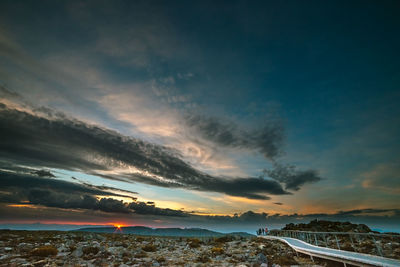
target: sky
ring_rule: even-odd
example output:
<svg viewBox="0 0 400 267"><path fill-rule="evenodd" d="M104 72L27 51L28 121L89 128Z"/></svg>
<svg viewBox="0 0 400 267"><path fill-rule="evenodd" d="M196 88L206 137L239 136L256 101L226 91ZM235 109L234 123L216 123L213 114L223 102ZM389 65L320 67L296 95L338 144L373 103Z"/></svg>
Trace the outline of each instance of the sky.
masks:
<svg viewBox="0 0 400 267"><path fill-rule="evenodd" d="M99 225L118 224L157 227L202 227L222 231L252 231L261 225L280 227L286 223L308 221L315 218L366 223L376 230L400 231L400 62L400 5L397 1L99 1L3 1L0 7L0 225Z"/></svg>

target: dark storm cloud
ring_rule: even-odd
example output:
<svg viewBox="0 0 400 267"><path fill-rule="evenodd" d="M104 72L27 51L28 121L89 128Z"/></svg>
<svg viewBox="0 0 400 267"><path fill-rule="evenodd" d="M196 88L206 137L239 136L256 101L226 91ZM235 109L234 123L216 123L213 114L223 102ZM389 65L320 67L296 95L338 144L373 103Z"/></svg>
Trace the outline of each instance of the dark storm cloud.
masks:
<svg viewBox="0 0 400 267"><path fill-rule="evenodd" d="M257 213L252 211L248 211L243 213L238 217L239 220L249 222L261 222L265 220L268 215L267 213Z"/></svg>
<svg viewBox="0 0 400 267"><path fill-rule="evenodd" d="M121 179L144 182L150 184L167 187L178 187L204 191L211 191L224 193L230 195L258 199L268 199L267 194L288 194L278 182L259 178L230 178L210 176L197 170L181 159L175 151L159 145L147 143L140 140L122 135L114 131L85 123L81 121L62 115L47 108L45 113L36 111L26 112L3 106L0 110L0 158L9 160L15 163L29 166L57 168L69 170L78 170L113 179ZM126 173L121 173L102 175L101 171L111 171L116 168L126 170ZM128 173L130 166L142 171L146 171L146 175L142 174Z"/></svg>
<svg viewBox="0 0 400 267"><path fill-rule="evenodd" d="M285 166L275 163L273 169L268 170L268 169L264 170L265 175L281 183L285 184L285 189L298 191L304 184L317 182L321 180L321 178L315 170L308 170L302 171L298 170L293 166L287 165Z"/></svg>
<svg viewBox="0 0 400 267"><path fill-rule="evenodd" d="M189 215L185 212L180 210L175 210L167 208L165 209L160 208L156 207L155 206L154 202L146 202L148 203L142 202L133 202L129 203L128 208L135 211L135 213L140 214L147 214L165 216L176 216L180 217L183 216L187 216Z"/></svg>
<svg viewBox="0 0 400 267"><path fill-rule="evenodd" d="M0 188L5 189L11 189L26 190L36 188L62 192L66 194L81 194L100 195L104 195L117 196L124 197L125 195L118 194L110 192L103 191L98 189L94 187L91 188L86 186L75 183L54 179L32 176L34 175L25 174L11 173L0 171ZM11 194L15 191L11 190L3 190Z"/></svg>
<svg viewBox="0 0 400 267"><path fill-rule="evenodd" d="M211 141L220 146L253 150L259 152L269 159L273 159L281 153L284 134L283 128L280 122L274 121L267 122L264 126L252 131L241 129L239 126L232 122L219 119L215 117L209 117L197 115L189 115L185 117L187 125L193 129L198 134L205 139Z"/></svg>
<svg viewBox="0 0 400 267"><path fill-rule="evenodd" d="M97 185L93 185L89 183L83 181L75 177L71 177L71 179L72 179L87 187L91 188L95 188L95 189L108 191L119 192L127 194L138 194L138 192L136 192L128 190L118 188L102 185L101 186ZM138 199L136 197L126 196L131 198L134 200Z"/></svg>
<svg viewBox="0 0 400 267"><path fill-rule="evenodd" d="M243 197L251 199L269 200L271 198L265 194L281 195L290 193L284 190L282 187L277 181L251 177L245 178L234 178L214 177L203 173L201 176L193 177L183 177L178 181L175 182L159 180L140 175L131 175L128 177L133 177L137 181L163 187L181 187L194 190L205 191L210 191L224 193L233 196Z"/></svg>
<svg viewBox="0 0 400 267"><path fill-rule="evenodd" d="M154 202L141 202L135 201L128 203L109 197L104 197L99 199L95 196L124 196L100 190L88 186L54 179L40 178L27 174L7 173L0 170L0 202L18 204L27 204L40 205L53 208L97 210L105 212L120 213L135 213L145 215L180 216L187 216L186 212L180 210L164 209L156 207Z"/></svg>

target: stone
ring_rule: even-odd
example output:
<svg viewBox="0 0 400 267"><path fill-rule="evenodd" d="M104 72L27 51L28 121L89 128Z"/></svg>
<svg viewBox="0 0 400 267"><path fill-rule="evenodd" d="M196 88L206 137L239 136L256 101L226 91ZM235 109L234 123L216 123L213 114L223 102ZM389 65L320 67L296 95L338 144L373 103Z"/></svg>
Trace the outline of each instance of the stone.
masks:
<svg viewBox="0 0 400 267"><path fill-rule="evenodd" d="M106 250L110 253L117 256L121 257L122 255L125 251L125 249L121 246L117 246L119 247L110 247Z"/></svg>
<svg viewBox="0 0 400 267"><path fill-rule="evenodd" d="M78 258L82 256L83 254L83 250L82 252L83 247L82 246L78 246L72 253L71 255L75 256L73 257L78 257Z"/></svg>
<svg viewBox="0 0 400 267"><path fill-rule="evenodd" d="M60 252L66 252L70 250L63 244L62 244L56 249Z"/></svg>
<svg viewBox="0 0 400 267"><path fill-rule="evenodd" d="M266 257L263 253L259 253L257 256L257 261L260 265L262 263L266 263L268 262Z"/></svg>

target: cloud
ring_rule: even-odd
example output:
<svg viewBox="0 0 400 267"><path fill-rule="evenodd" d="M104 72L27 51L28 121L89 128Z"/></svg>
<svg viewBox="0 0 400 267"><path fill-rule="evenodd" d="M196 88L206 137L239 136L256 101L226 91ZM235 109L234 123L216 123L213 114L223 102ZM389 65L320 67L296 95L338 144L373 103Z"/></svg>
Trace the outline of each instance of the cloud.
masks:
<svg viewBox="0 0 400 267"><path fill-rule="evenodd" d="M167 208L165 209L159 208L155 206L154 202L146 202L148 203L142 202L135 202L137 201L129 203L128 208L135 211L135 213L140 214L148 214L164 216L176 216L180 217L183 216L187 216L189 215L185 212L181 210L176 210Z"/></svg>
<svg viewBox="0 0 400 267"><path fill-rule="evenodd" d="M55 177L50 171L44 170L35 170L37 171L33 171L32 174L35 174L40 177Z"/></svg>
<svg viewBox="0 0 400 267"><path fill-rule="evenodd" d="M268 159L273 159L281 153L284 134L283 128L280 122L274 121L269 121L261 128L254 130L241 129L238 125L230 121L222 120L215 117L209 117L198 115L189 115L185 117L186 124L197 134L203 138L219 146L252 150L260 153Z"/></svg>
<svg viewBox="0 0 400 267"><path fill-rule="evenodd" d="M123 196L118 194L100 190L91 186L84 185L53 179L38 177L28 174L0 172L0 202L7 203L38 205L49 207L67 209L74 209L97 210L105 212L120 213L133 213L147 215L176 216L187 216L186 212L179 210L165 209L156 207L154 202L139 202L132 198L133 202L128 203L112 198Z"/></svg>
<svg viewBox="0 0 400 267"><path fill-rule="evenodd" d="M362 186L365 188L375 190L380 190L392 194L400 194L400 178L399 180L400 172L400 163L397 159L397 161L379 164L375 166L370 170L362 174L363 178Z"/></svg>
<svg viewBox="0 0 400 267"><path fill-rule="evenodd" d="M298 191L304 184L317 182L321 180L321 178L315 170L307 170L303 171L297 170L294 166L288 165L284 166L274 162L274 167L271 169L265 169L264 174L273 179L284 184L285 184L285 189L289 190L293 190Z"/></svg>
<svg viewBox="0 0 400 267"><path fill-rule="evenodd" d="M370 208L366 209L360 209L345 211L340 211L336 213L339 216L358 216L363 215L367 216L376 215L380 215L391 214L395 215L400 216L400 209L377 209Z"/></svg>
<svg viewBox="0 0 400 267"><path fill-rule="evenodd" d="M3 196L19 196L19 194L23 194L23 197L18 197L19 200L23 200L23 199L28 197L29 193L29 190L36 189L48 190L49 191L56 192L58 191L67 194L72 194L85 195L83 194L106 196L127 197L124 195L100 190L95 187L90 187L76 183L73 183L52 178L37 177L30 174L16 173L0 171L0 187L3 191L8 193Z"/></svg>
<svg viewBox="0 0 400 267"><path fill-rule="evenodd" d="M257 199L270 199L266 194L271 194L275 195L288 194L277 181L251 177L223 177L211 176L196 169L181 159L181 155L177 151L165 147L122 135L114 131L94 125L88 124L47 108L43 109L34 109L23 111L6 106L0 107L0 158L9 160L15 163L29 166L57 168L69 170L78 170L108 178L129 181L137 181L149 184L167 187L177 187L195 190L219 192L234 196L239 196Z"/></svg>

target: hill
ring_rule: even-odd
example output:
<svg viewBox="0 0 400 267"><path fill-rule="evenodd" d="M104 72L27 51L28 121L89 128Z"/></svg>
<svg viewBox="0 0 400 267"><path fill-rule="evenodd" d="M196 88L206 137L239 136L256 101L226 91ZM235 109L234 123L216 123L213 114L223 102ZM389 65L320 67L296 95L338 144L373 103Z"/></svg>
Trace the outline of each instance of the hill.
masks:
<svg viewBox="0 0 400 267"><path fill-rule="evenodd" d="M96 227L82 228L73 231L87 232L104 233L119 233L139 235L148 236L152 236L191 237L219 237L229 235L248 237L253 236L253 235L243 232L238 232L226 234L205 229L197 228L153 228L141 226L131 226L127 227L122 227L119 230L114 227Z"/></svg>
<svg viewBox="0 0 400 267"><path fill-rule="evenodd" d="M324 232L349 232L366 233L373 232L367 225L363 224L355 224L348 222L331 221L319 220L316 219L307 224L303 223L296 224L290 223L285 226L282 230L294 230L303 231Z"/></svg>

